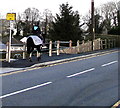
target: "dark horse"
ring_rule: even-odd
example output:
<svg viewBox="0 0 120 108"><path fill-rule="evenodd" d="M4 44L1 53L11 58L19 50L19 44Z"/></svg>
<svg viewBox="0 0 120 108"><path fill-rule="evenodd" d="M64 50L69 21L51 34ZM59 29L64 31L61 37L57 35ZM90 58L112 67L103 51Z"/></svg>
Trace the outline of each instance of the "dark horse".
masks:
<svg viewBox="0 0 120 108"><path fill-rule="evenodd" d="M37 60L39 61L41 58L41 51L43 43L43 39L42 35L39 34L41 34L40 30L38 26L35 26L33 29L33 35L28 36L27 41L27 52L29 55L29 60L32 61L31 56L32 58L32 53L35 47L37 50Z"/></svg>
<svg viewBox="0 0 120 108"><path fill-rule="evenodd" d="M27 52L29 55L29 60L32 61L31 56L32 58L32 53L35 47L37 50L37 57L38 61L39 61L41 57L40 52L41 54L42 44L43 44L41 39L41 43L36 45L35 44L33 39L35 39L31 37L33 36L29 36L27 40ZM36 36L34 35L33 35L34 37ZM39 37L38 36L38 38L39 38Z"/></svg>

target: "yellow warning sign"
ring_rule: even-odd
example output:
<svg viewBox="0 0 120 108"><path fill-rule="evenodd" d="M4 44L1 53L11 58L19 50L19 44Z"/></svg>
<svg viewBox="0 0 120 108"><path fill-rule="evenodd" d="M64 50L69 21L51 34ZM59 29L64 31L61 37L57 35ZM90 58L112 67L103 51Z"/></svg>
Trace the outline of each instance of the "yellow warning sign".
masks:
<svg viewBox="0 0 120 108"><path fill-rule="evenodd" d="M8 20L16 20L16 13L7 13L6 18Z"/></svg>

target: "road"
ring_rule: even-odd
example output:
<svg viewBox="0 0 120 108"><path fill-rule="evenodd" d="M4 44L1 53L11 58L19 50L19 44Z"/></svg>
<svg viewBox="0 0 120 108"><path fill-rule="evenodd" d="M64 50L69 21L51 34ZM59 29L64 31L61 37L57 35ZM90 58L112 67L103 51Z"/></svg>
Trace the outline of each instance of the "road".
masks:
<svg viewBox="0 0 120 108"><path fill-rule="evenodd" d="M2 99L2 105L5 106L109 106L113 105L117 100L118 102L118 85L118 72L118 52L114 52L116 53L112 53L100 56L84 59L82 60L78 60L66 63L63 63L56 65L48 67L40 68L36 68L29 70L26 71L4 76L2 78L2 96L0 96L0 99Z"/></svg>

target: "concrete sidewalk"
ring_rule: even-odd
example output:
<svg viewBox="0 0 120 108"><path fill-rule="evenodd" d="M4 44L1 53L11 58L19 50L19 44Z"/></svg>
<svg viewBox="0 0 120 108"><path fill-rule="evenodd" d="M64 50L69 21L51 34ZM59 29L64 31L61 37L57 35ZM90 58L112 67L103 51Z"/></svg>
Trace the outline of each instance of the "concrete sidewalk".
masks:
<svg viewBox="0 0 120 108"><path fill-rule="evenodd" d="M115 51L119 49L111 49L109 50L102 50L90 52L78 54L61 54L58 56L55 54L54 54L50 57L49 58L48 53L43 53L40 61L37 61L37 60L36 56L33 56L32 58L33 62L31 62L27 59L23 60L24 59L20 59L13 61L12 61L9 63L5 61L1 61L2 68L1 66L0 70L0 74L13 71L19 70L32 67L39 66L43 66L53 64L62 62L66 61L70 61L76 59L83 58L91 56L96 55L96 56L101 54L104 53L111 51Z"/></svg>

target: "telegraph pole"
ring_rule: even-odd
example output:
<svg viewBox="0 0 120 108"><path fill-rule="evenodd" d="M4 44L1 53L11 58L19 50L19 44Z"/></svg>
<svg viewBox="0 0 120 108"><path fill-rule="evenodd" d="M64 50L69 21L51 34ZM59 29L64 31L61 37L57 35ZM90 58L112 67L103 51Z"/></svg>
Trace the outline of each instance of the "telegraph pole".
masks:
<svg viewBox="0 0 120 108"><path fill-rule="evenodd" d="M118 27L120 27L120 10L118 8L117 15L118 23Z"/></svg>
<svg viewBox="0 0 120 108"><path fill-rule="evenodd" d="M94 45L95 33L95 24L94 11L94 0L91 0L91 31L92 43L92 50L94 50Z"/></svg>

